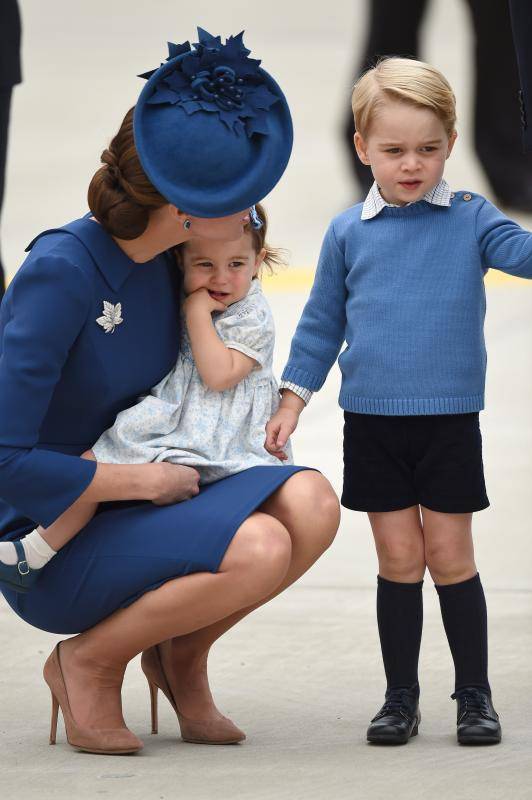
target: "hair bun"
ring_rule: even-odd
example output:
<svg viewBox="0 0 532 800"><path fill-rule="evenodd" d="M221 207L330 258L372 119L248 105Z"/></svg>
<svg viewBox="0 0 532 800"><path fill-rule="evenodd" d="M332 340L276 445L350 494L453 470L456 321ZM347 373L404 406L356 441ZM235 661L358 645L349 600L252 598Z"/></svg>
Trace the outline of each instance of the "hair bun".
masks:
<svg viewBox="0 0 532 800"><path fill-rule="evenodd" d="M100 159L103 165L97 171L91 181L88 192L88 204L93 215L112 236L122 239L131 240L141 235L146 229L151 211L166 204L166 199L161 196L148 180L140 165L134 143L132 126L133 108L127 114L118 133L107 148L102 153Z"/></svg>

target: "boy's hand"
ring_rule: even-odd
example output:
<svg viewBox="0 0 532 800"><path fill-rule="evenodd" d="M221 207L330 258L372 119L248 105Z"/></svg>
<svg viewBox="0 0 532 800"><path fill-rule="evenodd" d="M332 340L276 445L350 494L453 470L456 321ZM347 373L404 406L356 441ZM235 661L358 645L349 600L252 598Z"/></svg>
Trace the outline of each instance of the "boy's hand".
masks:
<svg viewBox="0 0 532 800"><path fill-rule="evenodd" d="M267 451L282 461L287 460L287 455L283 450L290 436L297 427L299 417L299 413L294 409L281 407L272 417L266 425L266 438L264 446Z"/></svg>
<svg viewBox="0 0 532 800"><path fill-rule="evenodd" d="M192 314L206 312L210 314L215 311L222 311L226 310L227 306L218 300L212 298L205 286L189 294L184 302L183 306L184 312L187 317Z"/></svg>

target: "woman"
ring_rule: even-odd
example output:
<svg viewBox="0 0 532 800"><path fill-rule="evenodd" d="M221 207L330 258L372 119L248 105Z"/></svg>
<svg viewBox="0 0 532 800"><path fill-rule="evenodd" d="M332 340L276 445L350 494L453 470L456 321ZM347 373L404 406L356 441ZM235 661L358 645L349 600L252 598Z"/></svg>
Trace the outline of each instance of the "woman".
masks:
<svg viewBox="0 0 532 800"><path fill-rule="evenodd" d="M209 690L206 665L212 643L253 609L280 592L304 573L333 540L339 520L338 500L321 474L294 466L256 467L198 490L196 471L172 464L111 465L79 458L118 414L163 377L174 364L179 347L178 273L168 251L191 236L232 240L241 237L251 206L275 186L288 161L293 136L286 101L275 81L248 56L240 35L222 42L201 29L198 45L171 45L168 61L151 74L134 110L127 114L88 190L91 215L36 238L29 255L10 286L0 313L2 356L0 364L0 522L3 540L17 541L37 523L47 527L78 499L105 505L83 531L55 556L26 595L3 589L8 603L26 622L55 633L80 633L57 646L45 664L45 678L52 692L52 743L60 704L70 744L89 752L118 753L139 751L143 743L126 727L121 710L120 688L127 663L140 652L152 695L152 723L156 729L156 691L160 686L176 710L183 739L210 744L242 741L246 736L217 710ZM102 303L113 320L101 325ZM28 567L21 559L15 567L22 573Z"/></svg>

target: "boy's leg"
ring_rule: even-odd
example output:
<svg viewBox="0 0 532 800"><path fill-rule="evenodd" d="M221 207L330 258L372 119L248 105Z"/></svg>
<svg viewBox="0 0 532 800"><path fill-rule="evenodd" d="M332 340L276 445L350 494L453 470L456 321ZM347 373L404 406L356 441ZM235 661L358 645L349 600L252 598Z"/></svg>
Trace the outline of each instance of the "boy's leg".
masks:
<svg viewBox="0 0 532 800"><path fill-rule="evenodd" d="M418 663L423 621L422 588L425 568L423 536L418 505L401 510L368 514L374 535L379 563L377 598L377 615L382 654L387 681L387 689L384 704L372 720L367 731L367 740L376 744L404 744L417 733L420 720L419 705Z"/></svg>
<svg viewBox="0 0 532 800"><path fill-rule="evenodd" d="M417 672L423 620L422 591L423 577L425 570L425 558L423 534L418 505L403 510L368 514L375 541L379 564L377 599L377 614L380 640L388 689L413 686L419 681Z"/></svg>
<svg viewBox="0 0 532 800"><path fill-rule="evenodd" d="M442 618L455 666L457 691L465 686L476 686L490 692L487 671L488 652L487 641L487 613L484 593L475 563L472 536L472 514L457 514L434 512L422 506L422 512L426 562L439 594Z"/></svg>
<svg viewBox="0 0 532 800"><path fill-rule="evenodd" d="M439 597L443 621L455 667L455 693L451 696L457 700L457 737L460 744L474 745L499 743L501 739L501 728L498 716L492 704L488 672L487 610L483 589L475 564L471 528L472 514L457 514L434 512L422 506L427 565L435 582Z"/></svg>

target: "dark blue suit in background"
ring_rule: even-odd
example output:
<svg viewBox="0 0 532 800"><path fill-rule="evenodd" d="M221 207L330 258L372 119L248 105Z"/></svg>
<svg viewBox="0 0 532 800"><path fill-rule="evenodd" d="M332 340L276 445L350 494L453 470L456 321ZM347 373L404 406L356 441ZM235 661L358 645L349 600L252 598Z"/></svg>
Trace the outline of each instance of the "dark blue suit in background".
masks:
<svg viewBox="0 0 532 800"><path fill-rule="evenodd" d="M520 95L521 103L523 138L524 147L526 151L532 151L532 3L528 0L509 0L513 31L513 36L517 59L521 89Z"/></svg>
<svg viewBox="0 0 532 800"><path fill-rule="evenodd" d="M179 270L167 252L144 264L133 263L98 223L86 217L36 238L30 254L8 288L0 312L0 538L13 540L25 534L38 523L48 526L79 497L94 477L95 463L79 458L113 422L117 413L148 391L174 366L179 350ZM28 595L5 592L6 599L19 615L33 625L59 634L82 631L152 588L173 577L199 571L216 571L238 526L299 467L279 466L256 467L203 488L198 496L183 503L161 507L145 502L103 504L95 518L52 560ZM95 321L103 314L103 302L121 303L123 321L109 334Z"/></svg>

